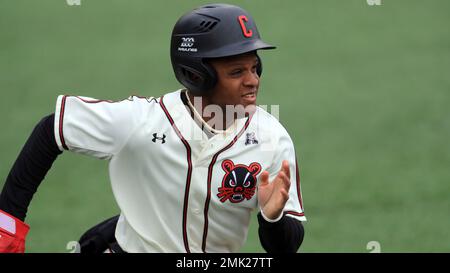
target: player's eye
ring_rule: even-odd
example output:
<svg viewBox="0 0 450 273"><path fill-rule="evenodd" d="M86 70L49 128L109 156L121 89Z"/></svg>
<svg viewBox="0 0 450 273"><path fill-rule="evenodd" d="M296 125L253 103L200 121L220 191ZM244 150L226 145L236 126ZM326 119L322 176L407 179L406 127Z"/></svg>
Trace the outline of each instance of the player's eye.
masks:
<svg viewBox="0 0 450 273"><path fill-rule="evenodd" d="M242 70L240 69L236 69L232 70L229 74L232 76L239 76L242 72Z"/></svg>
<svg viewBox="0 0 450 273"><path fill-rule="evenodd" d="M246 187L246 188L250 186L250 181L246 180L248 181L244 182L243 186Z"/></svg>
<svg viewBox="0 0 450 273"><path fill-rule="evenodd" d="M231 180L229 182L230 186L235 187L237 183L235 181Z"/></svg>

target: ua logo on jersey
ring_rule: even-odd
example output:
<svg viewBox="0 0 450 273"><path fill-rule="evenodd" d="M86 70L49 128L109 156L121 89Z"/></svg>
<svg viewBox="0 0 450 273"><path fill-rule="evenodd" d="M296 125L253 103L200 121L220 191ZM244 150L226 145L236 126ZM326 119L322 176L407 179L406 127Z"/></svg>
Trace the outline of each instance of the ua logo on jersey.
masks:
<svg viewBox="0 0 450 273"><path fill-rule="evenodd" d="M245 199L250 200L254 194L256 189L257 175L261 170L261 165L255 161L248 166L241 164L235 165L232 161L227 159L222 162L222 167L226 174L225 175L222 181L222 186L218 188L219 192L217 195L222 203L228 200L233 203L239 203Z"/></svg>
<svg viewBox="0 0 450 273"><path fill-rule="evenodd" d="M156 140L160 140L163 145L165 142L166 135L164 133L162 137L159 137L156 132L155 134L154 132L153 137L152 141L153 141L155 144Z"/></svg>

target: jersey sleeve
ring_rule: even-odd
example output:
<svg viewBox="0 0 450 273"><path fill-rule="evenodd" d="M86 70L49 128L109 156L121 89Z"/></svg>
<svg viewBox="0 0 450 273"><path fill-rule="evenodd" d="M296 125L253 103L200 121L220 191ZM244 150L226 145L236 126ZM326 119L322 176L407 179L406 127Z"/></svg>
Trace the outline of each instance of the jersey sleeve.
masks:
<svg viewBox="0 0 450 273"><path fill-rule="evenodd" d="M149 99L145 98L131 97L125 100L116 102L111 101L97 100L88 97L70 96L60 95L57 100L55 114L55 136L58 146L61 151L68 150L102 159L110 159L114 154L118 153L134 130L138 127L144 115L145 109L145 105L149 103Z"/></svg>
<svg viewBox="0 0 450 273"><path fill-rule="evenodd" d="M300 173L295 151L293 143L289 135L285 130L281 130L281 134L278 138L277 145L274 147L277 147L272 163L268 170L270 174L269 181L272 181L277 175L281 167L283 160L288 160L290 167L290 177L291 185L289 191L289 198L285 206L284 210L284 214L297 219L301 221L306 221L306 218L304 212L302 196L300 184Z"/></svg>

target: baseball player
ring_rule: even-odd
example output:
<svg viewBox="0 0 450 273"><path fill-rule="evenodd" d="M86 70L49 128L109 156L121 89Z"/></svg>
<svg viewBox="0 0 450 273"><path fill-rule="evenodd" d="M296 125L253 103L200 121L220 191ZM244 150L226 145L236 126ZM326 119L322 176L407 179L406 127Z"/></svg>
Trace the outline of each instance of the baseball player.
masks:
<svg viewBox="0 0 450 273"><path fill-rule="evenodd" d="M33 195L58 155L67 150L109 161L109 172L113 192L121 213L88 231L82 238L83 243L95 241L95 237L105 237L108 245L116 252L237 252L246 240L251 212L258 209L259 237L263 248L269 253L296 252L303 241L304 231L302 223L305 219L301 195L299 172L292 140L278 120L256 105L262 67L257 51L276 48L261 40L256 24L250 15L240 7L224 4L213 4L200 7L182 16L174 26L171 41L171 59L176 78L185 87L157 98L133 96L121 101L108 101L76 96L58 96L54 113L42 119L34 129L9 173L0 197L0 252L25 252L25 240L29 227L25 222L26 212Z"/></svg>

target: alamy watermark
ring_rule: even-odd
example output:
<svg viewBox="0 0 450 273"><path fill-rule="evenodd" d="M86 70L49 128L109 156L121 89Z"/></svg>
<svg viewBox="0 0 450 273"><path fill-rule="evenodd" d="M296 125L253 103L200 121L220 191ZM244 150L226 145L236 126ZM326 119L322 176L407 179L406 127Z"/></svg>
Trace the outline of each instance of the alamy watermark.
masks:
<svg viewBox="0 0 450 273"><path fill-rule="evenodd" d="M69 250L69 253L80 253L81 251L81 247L78 241L69 241L66 245L66 250Z"/></svg>
<svg viewBox="0 0 450 273"><path fill-rule="evenodd" d="M370 253L381 253L381 245L379 241L369 241L366 246L366 249L370 251Z"/></svg>
<svg viewBox="0 0 450 273"><path fill-rule="evenodd" d="M246 145L258 144L261 151L274 151L277 147L279 143L271 143L277 139L270 136L276 129L268 121L267 115L264 111L268 113L278 121L280 117L280 105L255 105L251 104L246 106L240 104L236 105L232 105L220 106L216 104L211 104L203 105L203 97L194 97L192 101L189 101L189 108L182 104L180 104L170 110L171 115L174 120L186 120L187 116L192 115L197 123L189 122L180 122L176 123L177 128L181 131L184 138L189 141L200 141L207 140L209 135L204 132L216 133L216 139L225 138L236 135L243 128L245 123L251 118L251 129L246 130L244 136ZM155 141L159 140L159 142L166 141L165 137L161 134L157 133L154 137ZM191 112L186 115L186 111ZM201 126L201 131L197 128Z"/></svg>
<svg viewBox="0 0 450 273"><path fill-rule="evenodd" d="M370 251L369 253L381 253L381 245L379 241L369 241L366 246L366 249ZM79 242L77 241L69 241L66 245L66 249L69 250L69 253L79 253L81 252L81 248Z"/></svg>
<svg viewBox="0 0 450 273"><path fill-rule="evenodd" d="M81 0L66 0L67 5L72 6L80 6L81 4Z"/></svg>
<svg viewBox="0 0 450 273"><path fill-rule="evenodd" d="M366 0L367 4L370 6L380 6L382 3L382 1L380 0Z"/></svg>

